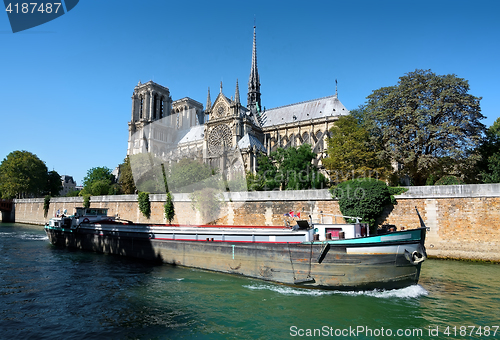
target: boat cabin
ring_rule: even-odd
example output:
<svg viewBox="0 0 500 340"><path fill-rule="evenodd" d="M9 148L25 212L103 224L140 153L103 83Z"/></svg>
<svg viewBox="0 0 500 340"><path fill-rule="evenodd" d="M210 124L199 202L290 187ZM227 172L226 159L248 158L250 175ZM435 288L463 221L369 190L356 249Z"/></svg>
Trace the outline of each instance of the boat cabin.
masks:
<svg viewBox="0 0 500 340"><path fill-rule="evenodd" d="M114 217L108 217L108 208L89 208L77 207L75 215L67 216L63 215L51 218L47 224L49 227L73 229L78 227L82 223L89 223L96 222L104 220L114 220Z"/></svg>
<svg viewBox="0 0 500 340"><path fill-rule="evenodd" d="M369 236L369 228L367 224L363 223L356 223L352 224L313 224L315 237L316 238L321 241L329 240L342 239L349 239Z"/></svg>
<svg viewBox="0 0 500 340"><path fill-rule="evenodd" d="M105 218L109 216L107 216L108 210L108 208L89 208L77 207L76 210L75 216L76 218L81 217L98 217Z"/></svg>

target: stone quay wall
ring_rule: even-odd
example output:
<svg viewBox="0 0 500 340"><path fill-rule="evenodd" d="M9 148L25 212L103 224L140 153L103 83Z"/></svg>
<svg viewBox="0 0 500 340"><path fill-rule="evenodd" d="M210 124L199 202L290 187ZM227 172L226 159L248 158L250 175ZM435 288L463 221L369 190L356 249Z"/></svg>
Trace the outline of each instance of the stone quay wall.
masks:
<svg viewBox="0 0 500 340"><path fill-rule="evenodd" d="M500 261L500 184L481 184L477 185L438 186L408 187L409 191L401 195L396 196L397 204L387 208L381 219L382 223L394 224L399 228L419 228L419 221L415 211L416 206L430 231L427 233L426 244L428 255L432 257L475 260ZM225 193L217 224L230 225L272 225L283 226L285 220L292 220L282 215L290 211L301 212L301 218L307 218L310 214L314 222L341 222L341 218L335 216L341 214L337 200L332 199L328 190L304 190L296 191L239 192ZM163 207L166 197L161 194L150 195L151 207L151 216L149 220L144 217L138 209L137 195L99 196L91 197L91 207L109 208L109 214L125 220L136 222L160 224L166 223ZM17 223L44 224L58 211L63 212L65 208L68 214L72 214L77 207L83 206L83 199L79 197L65 198L51 198L48 215L44 218L43 209L43 198L14 200L13 217ZM203 224L202 215L192 207L188 194L174 194L174 203L176 214L173 223L188 224Z"/></svg>

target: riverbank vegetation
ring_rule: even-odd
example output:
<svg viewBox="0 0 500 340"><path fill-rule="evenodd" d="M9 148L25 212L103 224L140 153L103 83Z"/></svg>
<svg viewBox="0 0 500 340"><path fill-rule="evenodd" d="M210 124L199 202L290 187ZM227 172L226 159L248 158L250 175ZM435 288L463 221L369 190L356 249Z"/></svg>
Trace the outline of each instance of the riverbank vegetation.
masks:
<svg viewBox="0 0 500 340"><path fill-rule="evenodd" d="M351 111L351 116L341 117L330 131L328 142L328 155L323 162L334 180L340 178L339 182L348 179L366 177L367 172L373 177L382 179L393 185L437 185L487 183L500 182L500 117L488 130L480 121L485 118L481 113L480 104L481 98L469 94L469 82L452 74L438 75L428 70L416 70L401 77L396 85L377 89L368 96L366 102L357 109Z"/></svg>
<svg viewBox="0 0 500 340"><path fill-rule="evenodd" d="M42 197L46 195L56 196L62 188L62 184L60 179L60 175L55 171L48 171L47 167L43 161L38 158L35 154L27 151L13 151L4 159L0 165L0 190L1 198L7 199L18 198L23 198Z"/></svg>

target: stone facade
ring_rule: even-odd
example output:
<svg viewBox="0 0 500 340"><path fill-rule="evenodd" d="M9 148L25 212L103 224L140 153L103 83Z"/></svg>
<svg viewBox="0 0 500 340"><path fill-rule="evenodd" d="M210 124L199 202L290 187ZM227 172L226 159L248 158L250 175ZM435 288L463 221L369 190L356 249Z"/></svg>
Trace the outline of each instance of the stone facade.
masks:
<svg viewBox="0 0 500 340"><path fill-rule="evenodd" d="M257 167L257 155L268 154L280 147L300 146L305 143L311 144L314 152L318 155L315 165L322 166L321 161L325 156L325 144L328 131L340 116L350 114L338 98L337 92L332 96L267 110L261 104L261 85L257 65L256 35L254 26L251 70L248 83L247 106L241 105L239 85L237 80L234 95L229 98L223 94L222 81L219 93L212 104L209 88L205 107L197 101L187 97L180 100L172 101L169 89L151 81L135 86L132 98L132 116L129 125L128 156L147 152L167 162L177 161L183 158L197 159L209 164L213 168L218 168L225 174L247 171L255 172Z"/></svg>
<svg viewBox="0 0 500 340"><path fill-rule="evenodd" d="M426 244L428 254L433 257L463 259L500 261L500 183L489 185L474 185L427 187L410 187L407 193L397 196L397 205L388 208L381 222L394 224L399 228L419 228L419 221L415 211L416 206L430 231L427 235ZM310 214L315 222L332 222L340 212L338 203L331 198L328 190L305 190L301 191L240 192L226 193L217 223L231 225L284 225L285 218L283 214L292 210L306 216ZM108 207L110 215L118 215L122 219L146 223L166 223L163 211L165 195L150 195L152 214L148 221L138 210L137 195L106 196L92 197L91 207ZM50 208L47 219L43 217L43 199L30 199L14 200L15 220L20 223L43 224L60 209L73 213L75 207L82 206L82 198L51 198ZM196 224L201 222L199 211L193 210L188 194L174 194L176 216L173 223Z"/></svg>
<svg viewBox="0 0 500 340"><path fill-rule="evenodd" d="M77 190L76 186L76 182L74 180L72 176L64 175L61 176L62 189L59 193L59 196L64 196L66 195L70 192Z"/></svg>

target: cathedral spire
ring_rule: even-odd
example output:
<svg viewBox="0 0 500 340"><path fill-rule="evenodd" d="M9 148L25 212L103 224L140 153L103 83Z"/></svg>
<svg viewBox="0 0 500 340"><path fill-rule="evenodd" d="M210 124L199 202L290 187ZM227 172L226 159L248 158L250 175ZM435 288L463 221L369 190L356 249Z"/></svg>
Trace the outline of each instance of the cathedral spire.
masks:
<svg viewBox="0 0 500 340"><path fill-rule="evenodd" d="M210 110L211 108L211 104L212 106L211 101L210 93L210 89L208 86L208 93L207 97L206 108L205 110Z"/></svg>
<svg viewBox="0 0 500 340"><path fill-rule="evenodd" d="M248 85L248 96L247 107L253 112L260 112L261 102L260 95L261 97L260 88L260 81L257 66L256 36L256 26L254 26L253 42L252 57L252 62L250 75Z"/></svg>
<svg viewBox="0 0 500 340"><path fill-rule="evenodd" d="M240 98L239 89L238 80L237 78L236 83L235 98L235 102L238 104L240 104Z"/></svg>

